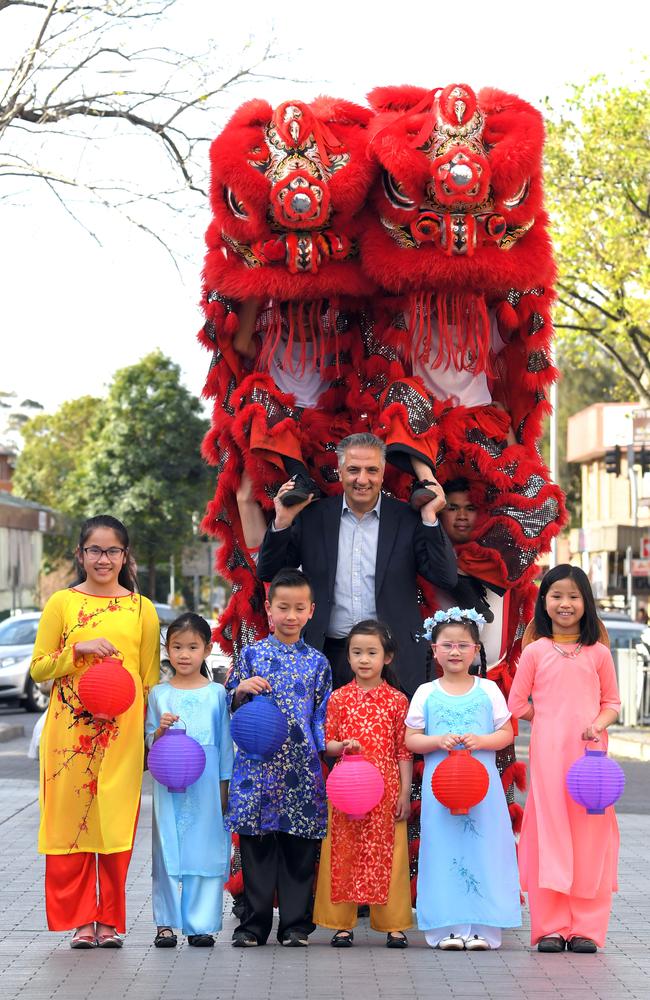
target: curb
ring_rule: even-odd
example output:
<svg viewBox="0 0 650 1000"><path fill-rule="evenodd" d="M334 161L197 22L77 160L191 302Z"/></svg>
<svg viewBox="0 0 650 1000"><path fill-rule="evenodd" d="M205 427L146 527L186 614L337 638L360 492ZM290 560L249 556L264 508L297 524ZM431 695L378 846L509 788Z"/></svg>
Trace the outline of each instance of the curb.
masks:
<svg viewBox="0 0 650 1000"><path fill-rule="evenodd" d="M0 724L0 743L8 742L14 739L24 737L25 735L25 729L23 725Z"/></svg>
<svg viewBox="0 0 650 1000"><path fill-rule="evenodd" d="M609 752L612 756L641 761L650 762L650 743L646 737L640 736L635 738L634 736L619 736L615 734L610 734L608 742L608 746Z"/></svg>

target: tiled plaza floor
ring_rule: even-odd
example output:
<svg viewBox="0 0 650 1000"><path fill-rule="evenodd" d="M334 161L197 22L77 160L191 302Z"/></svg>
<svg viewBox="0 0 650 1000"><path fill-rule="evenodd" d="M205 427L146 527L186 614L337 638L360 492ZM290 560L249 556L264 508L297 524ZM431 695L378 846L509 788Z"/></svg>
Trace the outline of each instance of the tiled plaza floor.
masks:
<svg viewBox="0 0 650 1000"><path fill-rule="evenodd" d="M153 930L150 908L150 844L151 796L145 795L128 888L129 932L123 951L73 952L68 945L69 935L51 934L45 928L42 892L43 859L34 852L38 820L37 788L32 780L4 780L0 789L0 886L0 996L5 1000L118 1000L125 996L137 1000L259 1000L303 1000L307 998L443 1000L533 998L575 998L579 1000L650 1000L650 816L620 815L622 841L620 880L606 950L596 955L541 955L529 949L527 928L505 934L503 949L490 953L441 953L427 948L419 931L410 932L411 947L403 952L386 950L383 936L371 933L363 920L356 932L354 949L336 950L329 947L330 931L316 930L308 949L284 949L274 943L256 950L233 949L229 942L235 920L228 915L214 950L190 949L183 940L177 950L157 950L152 946Z"/></svg>

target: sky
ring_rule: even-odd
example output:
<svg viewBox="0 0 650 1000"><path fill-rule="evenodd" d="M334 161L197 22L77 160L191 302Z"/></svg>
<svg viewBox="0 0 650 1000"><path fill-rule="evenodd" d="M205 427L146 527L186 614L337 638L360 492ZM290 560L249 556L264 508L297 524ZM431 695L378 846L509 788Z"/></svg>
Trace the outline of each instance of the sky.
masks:
<svg viewBox="0 0 650 1000"><path fill-rule="evenodd" d="M547 96L557 105L568 99L568 86L602 72L612 83L636 84L642 78L649 17L637 0L621 0L614 6L601 0L567 0L442 3L404 0L394 3L339 0L301 5L263 2L215 3L210 0L178 0L169 19L158 28L157 42L200 54L211 39L218 45L226 71L244 53L258 52L270 38L277 57L269 68L270 77L229 92L218 109L206 116L209 135L215 135L237 104L257 95L276 103L289 98L309 99L323 92L362 102L368 89L386 83L410 83L432 88L458 82L511 90L539 107ZM83 191L69 195L75 212L100 241L93 239L40 182L15 187L0 175L0 389L40 401L49 411L81 394L102 394L113 373L158 347L180 365L185 386L199 395L210 359L195 341L202 319L198 307L204 231L210 218L200 197L170 219L167 211L147 206L146 223L171 246L174 258L155 240L110 210L88 205ZM71 169L99 170L128 178L131 172L154 191L169 183L169 169L135 133L121 139L78 141L71 154L56 150L57 155L76 158ZM0 43L1 66L7 66L9 40ZM23 20L17 25L28 39L31 26Z"/></svg>

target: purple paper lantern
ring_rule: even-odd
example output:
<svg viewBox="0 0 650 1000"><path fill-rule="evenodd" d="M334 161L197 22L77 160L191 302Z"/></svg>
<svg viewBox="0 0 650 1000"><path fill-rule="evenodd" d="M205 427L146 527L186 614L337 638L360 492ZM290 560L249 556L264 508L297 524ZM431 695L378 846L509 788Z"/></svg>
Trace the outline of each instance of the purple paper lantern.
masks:
<svg viewBox="0 0 650 1000"><path fill-rule="evenodd" d="M625 783L625 773L617 762L608 757L605 750L585 748L584 756L578 759L570 768L566 777L567 790L573 799L580 805L584 806L588 814L598 815L604 813L606 808L618 800L624 791Z"/></svg>
<svg viewBox="0 0 650 1000"><path fill-rule="evenodd" d="M206 763L206 756L203 747L183 730L170 728L153 745L148 755L148 767L154 778L171 792L184 792L202 776Z"/></svg>
<svg viewBox="0 0 650 1000"><path fill-rule="evenodd" d="M239 707L233 715L231 723L231 735L238 748L253 760L264 761L268 760L281 748L288 736L288 726L286 716L268 697L258 696Z"/></svg>

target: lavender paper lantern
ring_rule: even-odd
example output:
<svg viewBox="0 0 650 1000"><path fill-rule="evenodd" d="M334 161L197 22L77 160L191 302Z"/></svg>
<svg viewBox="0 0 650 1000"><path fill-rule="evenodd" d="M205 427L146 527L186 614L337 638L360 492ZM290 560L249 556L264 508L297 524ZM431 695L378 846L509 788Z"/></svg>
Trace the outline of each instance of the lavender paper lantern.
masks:
<svg viewBox="0 0 650 1000"><path fill-rule="evenodd" d="M153 745L148 755L148 767L152 775L160 784L165 785L170 792L184 792L202 776L206 763L206 756L203 747L183 730L170 728Z"/></svg>
<svg viewBox="0 0 650 1000"><path fill-rule="evenodd" d="M580 805L584 806L588 814L597 815L603 814L606 808L618 800L622 795L625 785L625 773L617 762L608 757L605 750L585 748L584 756L578 759L570 768L566 777L567 790L573 799Z"/></svg>
<svg viewBox="0 0 650 1000"><path fill-rule="evenodd" d="M238 748L253 760L264 761L268 760L281 748L288 736L288 726L286 716L269 697L257 696L240 707L233 715L231 723L231 735Z"/></svg>

